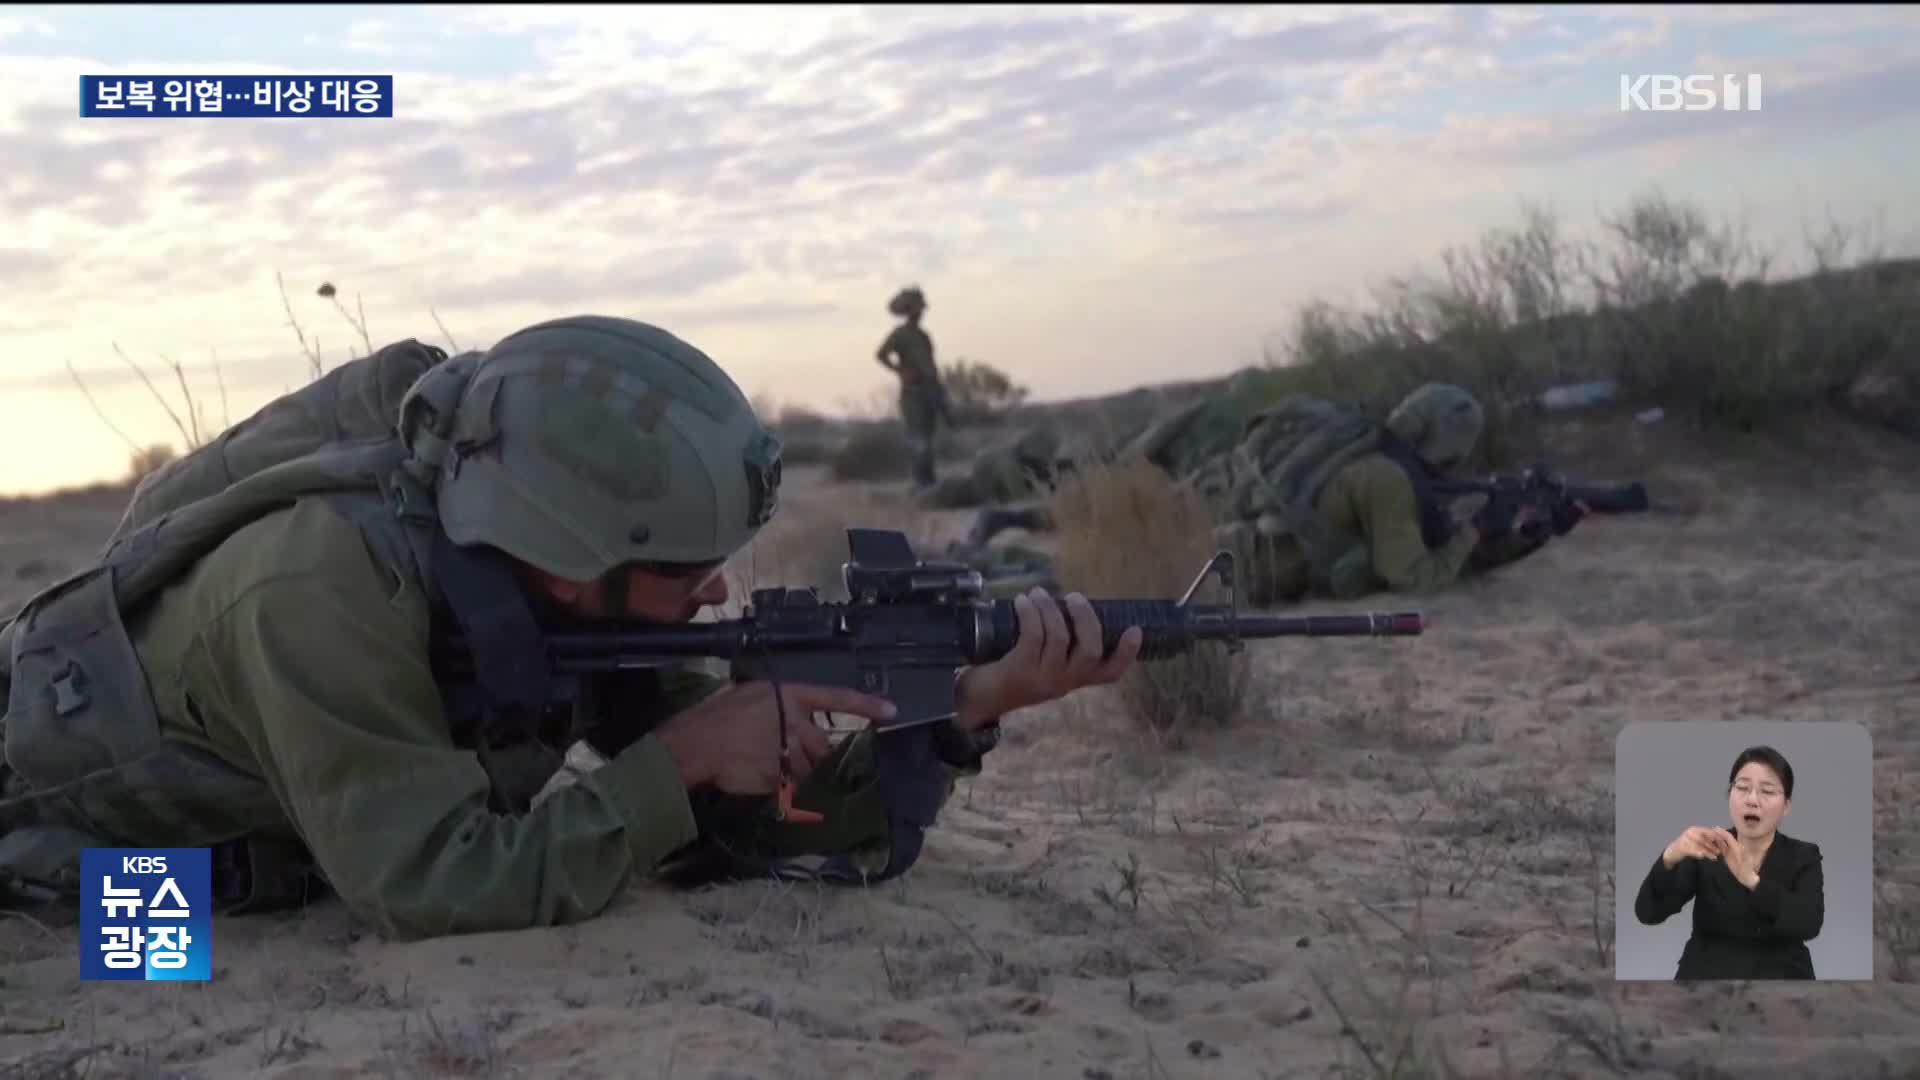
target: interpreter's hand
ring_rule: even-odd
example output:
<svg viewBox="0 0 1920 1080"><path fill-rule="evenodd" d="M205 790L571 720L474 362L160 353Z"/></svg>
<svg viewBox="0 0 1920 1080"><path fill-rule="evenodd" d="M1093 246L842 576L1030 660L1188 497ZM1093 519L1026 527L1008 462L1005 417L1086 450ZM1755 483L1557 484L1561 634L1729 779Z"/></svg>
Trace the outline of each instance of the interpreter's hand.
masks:
<svg viewBox="0 0 1920 1080"><path fill-rule="evenodd" d="M1724 830L1700 826L1690 826L1672 841L1662 853L1662 863L1670 870L1686 857L1713 860L1725 857L1734 847L1733 837Z"/></svg>
<svg viewBox="0 0 1920 1080"><path fill-rule="evenodd" d="M771 683L751 682L729 685L663 723L655 733L672 758L686 788L709 785L729 794L753 796L774 794L782 781L779 716ZM806 776L833 749L824 729L812 719L816 712L842 713L880 722L892 718L898 710L885 699L842 688L782 682L790 773L796 781Z"/></svg>
<svg viewBox="0 0 1920 1080"><path fill-rule="evenodd" d="M1019 708L1054 700L1082 687L1113 683L1123 676L1137 658L1144 636L1138 626L1125 629L1110 656L1102 658L1103 628L1091 604L1078 592L1065 596L1066 613L1045 589L1035 588L1013 599L1019 634L1012 649L999 660L963 670L957 687L955 727L968 732Z"/></svg>
<svg viewBox="0 0 1920 1080"><path fill-rule="evenodd" d="M1756 887L1759 881L1759 870L1760 856L1752 853L1737 841L1730 844L1724 858L1727 868L1742 885L1750 890Z"/></svg>

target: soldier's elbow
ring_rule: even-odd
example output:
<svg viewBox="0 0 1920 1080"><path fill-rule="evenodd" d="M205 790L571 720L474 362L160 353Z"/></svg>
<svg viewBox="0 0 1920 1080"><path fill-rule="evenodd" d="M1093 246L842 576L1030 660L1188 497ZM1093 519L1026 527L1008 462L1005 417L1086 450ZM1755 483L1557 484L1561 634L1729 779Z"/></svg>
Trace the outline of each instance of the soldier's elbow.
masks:
<svg viewBox="0 0 1920 1080"><path fill-rule="evenodd" d="M1435 591L1438 587L1437 581L1433 575L1421 572L1417 567L1381 574L1381 580L1391 592L1413 595L1422 595Z"/></svg>
<svg viewBox="0 0 1920 1080"><path fill-rule="evenodd" d="M1409 579L1394 590L1410 596L1430 596L1443 591L1451 584L1450 580L1435 576L1422 575Z"/></svg>

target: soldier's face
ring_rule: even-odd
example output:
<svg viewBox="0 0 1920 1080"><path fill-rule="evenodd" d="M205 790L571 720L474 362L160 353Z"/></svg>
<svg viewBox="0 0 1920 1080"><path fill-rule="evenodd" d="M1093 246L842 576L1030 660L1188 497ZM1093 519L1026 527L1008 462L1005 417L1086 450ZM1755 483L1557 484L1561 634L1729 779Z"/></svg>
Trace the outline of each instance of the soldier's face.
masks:
<svg viewBox="0 0 1920 1080"><path fill-rule="evenodd" d="M611 595L619 595L617 589L623 576L625 591L620 615L660 622L684 622L693 618L703 607L724 605L730 595L722 563L694 572L659 573L646 569L637 569L623 575L611 575L615 581L604 591Z"/></svg>
<svg viewBox="0 0 1920 1080"><path fill-rule="evenodd" d="M532 568L532 576L537 588L553 606L570 615L591 619L621 618L660 623L681 623L692 619L704 607L726 604L730 592L723 572L724 562L698 567L649 567L644 565L619 568L591 582L572 582Z"/></svg>

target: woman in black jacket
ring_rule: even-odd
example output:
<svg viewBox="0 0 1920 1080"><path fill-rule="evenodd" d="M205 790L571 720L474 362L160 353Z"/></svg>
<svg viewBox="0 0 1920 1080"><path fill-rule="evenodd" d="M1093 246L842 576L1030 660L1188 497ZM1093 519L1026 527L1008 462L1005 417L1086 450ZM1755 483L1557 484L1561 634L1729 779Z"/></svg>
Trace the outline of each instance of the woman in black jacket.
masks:
<svg viewBox="0 0 1920 1080"><path fill-rule="evenodd" d="M1791 809L1794 772L1779 751L1762 745L1742 751L1730 771L1728 805L1732 828L1688 827L1668 845L1646 875L1635 901L1635 916L1645 925L1659 925L1694 900L1693 930L1679 961L1675 980L1730 979L1815 979L1808 942L1819 935L1824 919L1822 856L1817 845L1779 833L1778 825Z"/></svg>

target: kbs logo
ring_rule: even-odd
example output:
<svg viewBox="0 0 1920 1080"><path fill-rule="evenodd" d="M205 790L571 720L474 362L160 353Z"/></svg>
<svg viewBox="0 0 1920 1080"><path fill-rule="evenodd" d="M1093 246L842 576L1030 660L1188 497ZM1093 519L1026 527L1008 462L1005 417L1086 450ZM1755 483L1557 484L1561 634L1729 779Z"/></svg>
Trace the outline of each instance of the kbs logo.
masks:
<svg viewBox="0 0 1920 1080"><path fill-rule="evenodd" d="M1664 75L1620 76L1619 111L1760 111L1762 100L1762 76L1756 73L1743 76L1731 75Z"/></svg>

